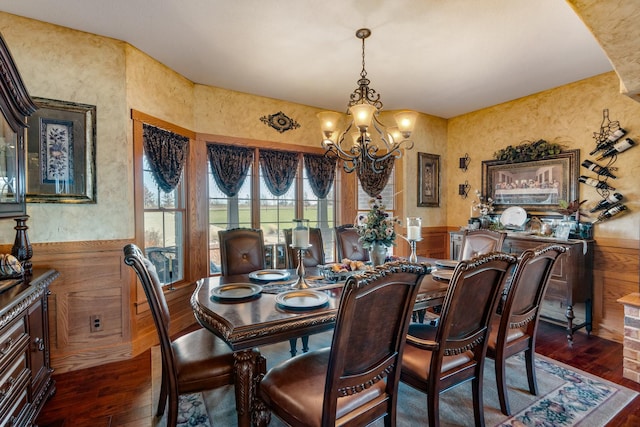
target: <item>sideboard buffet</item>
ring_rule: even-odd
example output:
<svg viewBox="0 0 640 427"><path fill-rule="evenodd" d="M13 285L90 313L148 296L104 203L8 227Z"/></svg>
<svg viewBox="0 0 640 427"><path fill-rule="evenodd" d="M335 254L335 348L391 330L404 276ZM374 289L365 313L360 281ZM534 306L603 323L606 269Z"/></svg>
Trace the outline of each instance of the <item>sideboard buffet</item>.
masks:
<svg viewBox="0 0 640 427"><path fill-rule="evenodd" d="M0 426L20 426L33 425L44 404L55 392L55 382L52 378L52 370L50 366L50 355L47 300L49 293L49 285L60 275L56 270L34 269L32 276L9 288L0 293Z"/></svg>
<svg viewBox="0 0 640 427"><path fill-rule="evenodd" d="M568 251L560 257L553 271L545 296L540 318L545 321L566 327L568 340L572 343L573 333L584 327L589 334L592 330L593 282L593 262L594 244L593 240L587 240L575 239L563 240L526 234L527 233L509 232L503 244L502 251L507 253L520 254L525 250L549 243L557 243L566 246ZM450 232L450 259L458 259L460 252L463 236L462 232ZM580 311L577 316L578 306Z"/></svg>

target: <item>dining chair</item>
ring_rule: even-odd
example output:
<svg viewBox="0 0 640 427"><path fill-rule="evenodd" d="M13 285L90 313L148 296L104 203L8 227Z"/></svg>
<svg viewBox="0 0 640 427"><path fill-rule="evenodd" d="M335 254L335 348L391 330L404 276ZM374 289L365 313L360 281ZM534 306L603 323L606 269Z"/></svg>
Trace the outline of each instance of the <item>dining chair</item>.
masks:
<svg viewBox="0 0 640 427"><path fill-rule="evenodd" d="M303 262L305 267L316 267L325 264L325 257L323 240L320 228L309 228L309 242L311 246L304 252ZM283 229L287 251L288 268L293 269L297 268L298 264L298 251L291 247L292 241L292 229ZM290 352L293 357L297 354L297 339L290 339ZM302 348L302 352L307 352L309 348L308 344L309 336L301 336Z"/></svg>
<svg viewBox="0 0 640 427"><path fill-rule="evenodd" d="M162 416L168 403L167 427L176 427L177 421L179 395L209 390L233 384L235 379L233 353L225 342L212 333L202 328L183 335L172 341L170 334L170 314L166 300L153 263L144 257L140 249L135 244L127 244L124 248L124 262L133 268L144 290L160 341L162 364L162 376L160 394L156 416ZM252 353L259 374L266 372L266 361L255 348Z"/></svg>
<svg viewBox="0 0 640 427"><path fill-rule="evenodd" d="M495 313L492 319L492 324L488 342L487 357L495 360L495 375L501 410L503 414L510 415L510 408L507 391L505 366L507 358L524 351L529 390L532 395L537 395L537 384L535 372L535 341L542 300L551 277L552 271L560 255L568 250L563 246L556 244L550 244L531 249L525 250L520 256L506 293L500 313Z"/></svg>
<svg viewBox="0 0 640 427"><path fill-rule="evenodd" d="M502 246L507 234L504 232L485 229L478 230L465 230L463 234L460 253L458 259L461 260L468 260L480 255L486 254L492 252L498 252L502 251Z"/></svg>
<svg viewBox="0 0 640 427"><path fill-rule="evenodd" d="M270 369L259 381L258 396L275 415L290 425L303 426L365 425L385 416L386 426L395 426L397 394L399 379L399 363L412 310L422 277L428 272L429 265L393 262L361 275L351 276L343 288L331 346L294 357Z"/></svg>
<svg viewBox="0 0 640 427"><path fill-rule="evenodd" d="M244 228L233 228L235 229L221 230L218 231L220 246L221 272L223 276L234 275L248 274L252 272L266 268L265 249L262 229Z"/></svg>
<svg viewBox="0 0 640 427"><path fill-rule="evenodd" d="M416 389L425 392L427 399L428 421L430 426L439 426L439 400L440 394L464 382L472 381L472 389L475 426L484 426L483 395L483 370L491 317L495 310L500 290L517 259L512 255L494 252L466 261L461 261L455 269L443 303L440 320L436 326L416 323L410 325L407 338L407 343L402 357L401 380Z"/></svg>
<svg viewBox="0 0 640 427"><path fill-rule="evenodd" d="M355 261L363 261L365 262L370 260L369 251L363 248L361 243L359 240L359 236L353 224L348 224L334 227L336 239L337 263L344 259L349 259Z"/></svg>
<svg viewBox="0 0 640 427"><path fill-rule="evenodd" d="M303 262L305 267L314 267L325 264L325 256L323 239L321 229L319 228L309 228L309 242L311 246L307 249L304 252ZM292 241L292 229L283 229L287 251L288 268L293 269L297 268L298 264L298 251L291 247Z"/></svg>

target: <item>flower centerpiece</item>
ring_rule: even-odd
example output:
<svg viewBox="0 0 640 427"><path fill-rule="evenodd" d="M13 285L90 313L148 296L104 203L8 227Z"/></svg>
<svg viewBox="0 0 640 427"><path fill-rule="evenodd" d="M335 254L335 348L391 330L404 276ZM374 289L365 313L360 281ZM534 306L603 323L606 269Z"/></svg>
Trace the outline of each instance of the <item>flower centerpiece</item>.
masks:
<svg viewBox="0 0 640 427"><path fill-rule="evenodd" d="M481 228L488 228L490 220L487 216L494 211L493 200L491 197L484 197L479 190L476 190L476 200L472 206L474 211L478 211L481 216Z"/></svg>
<svg viewBox="0 0 640 427"><path fill-rule="evenodd" d="M386 257L386 248L396 244L396 238L395 225L402 222L396 217L392 216L385 210L385 206L380 195L379 195L369 201L370 209L367 214L359 214L356 220L355 227L363 247L371 252L372 259L376 265L384 263L384 256L382 262L375 261L376 252L383 253Z"/></svg>

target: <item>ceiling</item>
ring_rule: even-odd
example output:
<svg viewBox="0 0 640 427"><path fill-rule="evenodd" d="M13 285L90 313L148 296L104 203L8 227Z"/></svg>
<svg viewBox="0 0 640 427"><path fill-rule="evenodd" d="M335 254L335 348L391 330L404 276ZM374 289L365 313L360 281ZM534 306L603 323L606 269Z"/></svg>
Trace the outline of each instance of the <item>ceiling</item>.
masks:
<svg viewBox="0 0 640 427"><path fill-rule="evenodd" d="M385 110L410 109L445 118L449 118L613 70L602 49L580 19L564 0L325 0L321 1L275 0L0 0L0 11L11 13L125 41L194 82L343 112L362 69L361 41L355 37L356 29L368 27L373 32L366 42L366 68L372 87L381 94Z"/></svg>

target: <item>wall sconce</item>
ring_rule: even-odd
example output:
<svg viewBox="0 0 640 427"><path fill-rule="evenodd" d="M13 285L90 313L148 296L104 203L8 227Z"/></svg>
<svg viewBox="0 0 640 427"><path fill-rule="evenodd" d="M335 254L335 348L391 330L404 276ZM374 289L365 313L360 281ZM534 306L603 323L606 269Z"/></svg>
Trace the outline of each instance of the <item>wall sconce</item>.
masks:
<svg viewBox="0 0 640 427"><path fill-rule="evenodd" d="M467 171L469 163L470 163L470 158L467 152L465 155L466 156L459 158L459 168L463 170L465 172Z"/></svg>
<svg viewBox="0 0 640 427"><path fill-rule="evenodd" d="M468 182L467 180L464 184L459 184L459 195L464 199L466 199L470 190L470 186Z"/></svg>

